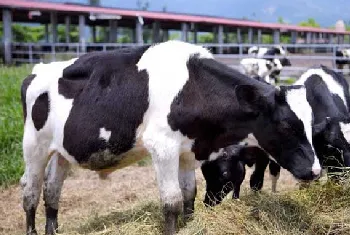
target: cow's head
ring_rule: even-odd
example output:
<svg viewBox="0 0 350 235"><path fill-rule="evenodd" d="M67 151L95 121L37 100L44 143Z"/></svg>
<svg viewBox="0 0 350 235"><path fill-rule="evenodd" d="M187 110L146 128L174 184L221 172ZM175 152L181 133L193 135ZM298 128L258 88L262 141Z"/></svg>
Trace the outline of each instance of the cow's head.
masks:
<svg viewBox="0 0 350 235"><path fill-rule="evenodd" d="M269 71L278 71L282 70L283 67L280 59L276 59L276 58L271 61L269 60L266 60L266 65Z"/></svg>
<svg viewBox="0 0 350 235"><path fill-rule="evenodd" d="M315 179L319 177L321 170L320 164L313 147L312 140L312 131L313 117L312 110L306 98L306 90L304 86L282 86L279 88L271 87L271 89L263 94L252 86L240 86L236 91L239 103L242 110L256 118L253 124L253 134L261 147L273 157L279 165L291 172L297 179L306 181Z"/></svg>
<svg viewBox="0 0 350 235"><path fill-rule="evenodd" d="M322 157L334 156L337 162L336 166L343 166L350 167L350 118L327 118L313 127L313 133L315 141L320 149L324 151L320 154L327 156L319 156ZM334 151L335 148L338 151Z"/></svg>
<svg viewBox="0 0 350 235"><path fill-rule="evenodd" d="M290 60L286 57L282 58L281 57L280 61L283 67L287 66L291 66L291 64Z"/></svg>
<svg viewBox="0 0 350 235"><path fill-rule="evenodd" d="M206 192L204 202L207 205L213 206L221 202L224 197L237 186L239 188L243 181L245 176L245 164L251 167L255 162L255 158L262 150L257 147L246 146L240 145L231 145L231 146L224 148L223 154L219 155L217 159L213 161L209 161L204 163L201 168L203 175L206 181Z"/></svg>

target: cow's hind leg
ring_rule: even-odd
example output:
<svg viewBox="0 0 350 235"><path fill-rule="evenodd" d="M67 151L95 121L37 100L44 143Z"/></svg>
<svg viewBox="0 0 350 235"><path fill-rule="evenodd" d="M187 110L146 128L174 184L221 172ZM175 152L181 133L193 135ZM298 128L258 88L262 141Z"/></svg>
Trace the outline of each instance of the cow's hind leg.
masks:
<svg viewBox="0 0 350 235"><path fill-rule="evenodd" d="M36 141L34 137L30 138L26 138L26 132L23 144L23 150L25 165L25 171L21 179L21 185L23 189L23 208L26 214L26 231L27 235L32 235L37 234L35 224L35 216L41 193L44 175L46 164L47 166L48 152L48 148L45 146L40 144Z"/></svg>
<svg viewBox="0 0 350 235"><path fill-rule="evenodd" d="M154 138L154 134L158 132L146 132L144 135L143 141L146 147L151 154L154 167L156 173L160 197L163 204L163 209L165 220L164 234L176 234L176 225L177 219L182 210L183 200L178 178L179 166L179 144L171 138L164 136L157 136L156 141Z"/></svg>
<svg viewBox="0 0 350 235"><path fill-rule="evenodd" d="M48 235L52 235L56 233L58 228L58 224L57 219L59 199L61 194L61 190L63 185L64 179L65 179L70 165L68 161L62 157L59 153L55 153L51 158L45 172L44 192L44 196L46 216L46 220L45 233Z"/></svg>
<svg viewBox="0 0 350 235"><path fill-rule="evenodd" d="M194 204L196 195L196 191L195 166L195 158L193 154L183 154L180 159L179 180L184 202L183 208L184 216L184 222L186 222L191 219L194 211Z"/></svg>

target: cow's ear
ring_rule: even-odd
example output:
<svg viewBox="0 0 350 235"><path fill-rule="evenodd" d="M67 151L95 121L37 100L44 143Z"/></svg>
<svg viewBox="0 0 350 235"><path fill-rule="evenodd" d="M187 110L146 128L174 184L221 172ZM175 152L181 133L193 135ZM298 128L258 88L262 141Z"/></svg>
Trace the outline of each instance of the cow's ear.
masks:
<svg viewBox="0 0 350 235"><path fill-rule="evenodd" d="M315 136L319 134L325 130L327 126L331 121L331 118L330 117L326 117L326 119L321 122L317 124L314 124L313 127L313 133L312 131L313 136Z"/></svg>
<svg viewBox="0 0 350 235"><path fill-rule="evenodd" d="M236 94L237 100L242 111L246 113L250 113L254 114L255 112L256 114L259 112L259 108L263 106L265 102L264 98L256 87L249 85L240 85L236 87Z"/></svg>

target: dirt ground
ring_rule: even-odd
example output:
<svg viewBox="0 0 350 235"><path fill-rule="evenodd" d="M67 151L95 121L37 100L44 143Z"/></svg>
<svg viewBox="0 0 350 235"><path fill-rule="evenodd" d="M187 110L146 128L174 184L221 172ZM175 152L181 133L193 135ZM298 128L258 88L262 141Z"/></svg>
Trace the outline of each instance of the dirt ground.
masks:
<svg viewBox="0 0 350 235"><path fill-rule="evenodd" d="M109 213L116 210L127 209L139 201L150 200L159 200L155 174L152 166L138 167L140 166L131 166L112 173L107 180L100 180L96 173L90 171L77 168L73 170L73 174L68 177L65 182L60 202L59 217L59 225L63 227L63 231L76 230L77 227L93 215L101 215ZM0 192L0 234L25 234L25 218L21 203L21 191L19 186L13 186ZM288 172L282 170L280 179L278 182L278 190L283 191L295 188L297 183ZM41 200L38 210L37 217L37 227L39 234L43 234L45 223L43 200ZM206 187L200 169L197 169L197 186L202 189ZM270 191L271 185L268 173L266 173L264 189ZM252 169L248 169L243 188L247 187ZM203 200L203 195L197 195L198 200Z"/></svg>

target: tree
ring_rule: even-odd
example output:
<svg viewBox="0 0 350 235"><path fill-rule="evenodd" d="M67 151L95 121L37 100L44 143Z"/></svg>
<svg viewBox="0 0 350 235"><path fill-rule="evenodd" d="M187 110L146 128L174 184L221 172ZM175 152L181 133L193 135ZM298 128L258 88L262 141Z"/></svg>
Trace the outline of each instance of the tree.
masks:
<svg viewBox="0 0 350 235"><path fill-rule="evenodd" d="M100 6L100 0L89 0L89 5L96 6Z"/></svg>
<svg viewBox="0 0 350 235"><path fill-rule="evenodd" d="M312 27L316 28L320 28L320 26L316 21L316 20L312 18L308 18L307 21L300 22L299 25L302 26Z"/></svg>
<svg viewBox="0 0 350 235"><path fill-rule="evenodd" d="M284 17L279 16L278 19L278 23L283 24L285 24L285 22L283 18Z"/></svg>

